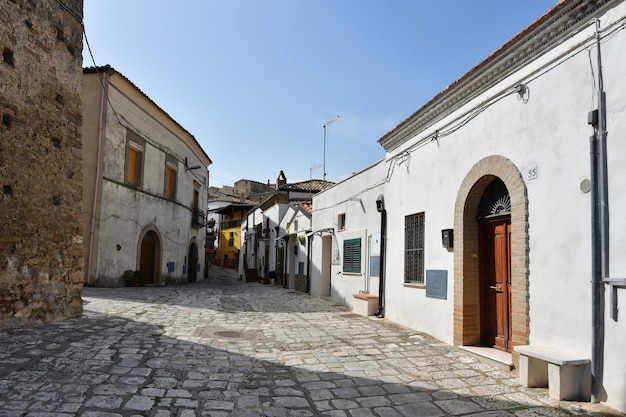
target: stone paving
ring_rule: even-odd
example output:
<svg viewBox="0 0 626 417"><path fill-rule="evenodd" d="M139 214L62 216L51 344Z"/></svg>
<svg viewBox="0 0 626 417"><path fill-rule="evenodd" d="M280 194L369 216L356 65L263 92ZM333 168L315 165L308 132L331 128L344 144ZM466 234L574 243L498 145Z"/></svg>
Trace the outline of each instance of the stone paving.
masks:
<svg viewBox="0 0 626 417"><path fill-rule="evenodd" d="M357 316L327 300L273 286L242 282L222 268L213 267L209 281L179 286L110 289L84 288L84 317L34 327L0 332L0 416L41 417L108 417L273 416L277 417L308 416L365 417L461 416L466 415L490 417L519 416L623 415L598 404L550 401L546 390L522 388L514 374L482 362L428 336L381 319Z"/></svg>

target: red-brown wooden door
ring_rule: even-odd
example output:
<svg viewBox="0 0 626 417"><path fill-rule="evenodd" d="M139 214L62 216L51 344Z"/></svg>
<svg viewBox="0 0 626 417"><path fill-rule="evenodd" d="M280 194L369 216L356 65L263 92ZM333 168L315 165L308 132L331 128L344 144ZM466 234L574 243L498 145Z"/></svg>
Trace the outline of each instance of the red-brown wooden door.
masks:
<svg viewBox="0 0 626 417"><path fill-rule="evenodd" d="M139 270L145 274L147 279L147 283L155 283L155 273L156 251L156 240L153 232L150 231L144 235L141 246L140 261Z"/></svg>
<svg viewBox="0 0 626 417"><path fill-rule="evenodd" d="M481 338L484 345L511 352L512 348L510 340L511 336L511 284L510 280L511 272L510 242L511 228L509 219L504 221L488 222L482 223L481 255Z"/></svg>

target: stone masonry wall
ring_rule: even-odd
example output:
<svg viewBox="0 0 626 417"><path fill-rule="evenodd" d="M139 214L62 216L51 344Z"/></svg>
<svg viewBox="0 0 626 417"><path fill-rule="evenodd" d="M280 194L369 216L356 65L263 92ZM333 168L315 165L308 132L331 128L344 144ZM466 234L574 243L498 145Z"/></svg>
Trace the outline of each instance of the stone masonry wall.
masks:
<svg viewBox="0 0 626 417"><path fill-rule="evenodd" d="M82 251L81 196L82 192L81 153L82 27L83 0L0 0L0 11L0 185L2 192L0 199L0 328L30 325L38 322L59 320L82 315L83 256Z"/></svg>

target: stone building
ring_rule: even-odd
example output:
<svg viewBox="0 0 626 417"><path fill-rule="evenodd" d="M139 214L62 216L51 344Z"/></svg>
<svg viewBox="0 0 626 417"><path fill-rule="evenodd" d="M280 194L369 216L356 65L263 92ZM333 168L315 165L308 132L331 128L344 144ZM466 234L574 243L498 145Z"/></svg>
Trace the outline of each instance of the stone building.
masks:
<svg viewBox="0 0 626 417"><path fill-rule="evenodd" d="M83 86L83 218L85 265L85 285L112 286L130 285L121 278L126 270L139 271L145 276L145 283L159 285L169 283L193 282L203 278L208 175L207 168L212 162L193 135L180 125L127 78L110 66L84 69Z"/></svg>
<svg viewBox="0 0 626 417"><path fill-rule="evenodd" d="M0 327L14 327L82 315L81 291L83 263L81 209L82 190L81 157L82 0L40 0L36 1L14 0L0 2L0 80L0 181L3 191L0 208Z"/></svg>

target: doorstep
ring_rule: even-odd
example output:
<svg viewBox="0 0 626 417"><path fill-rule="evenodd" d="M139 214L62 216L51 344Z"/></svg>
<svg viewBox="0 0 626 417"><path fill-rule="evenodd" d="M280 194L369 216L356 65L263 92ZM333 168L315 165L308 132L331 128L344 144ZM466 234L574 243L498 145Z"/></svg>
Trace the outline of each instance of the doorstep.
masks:
<svg viewBox="0 0 626 417"><path fill-rule="evenodd" d="M510 371L514 368L511 353L506 352L493 348L478 346L458 346L458 348L476 357L480 360Z"/></svg>

